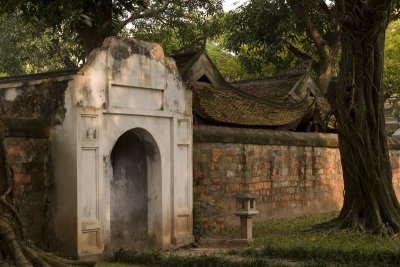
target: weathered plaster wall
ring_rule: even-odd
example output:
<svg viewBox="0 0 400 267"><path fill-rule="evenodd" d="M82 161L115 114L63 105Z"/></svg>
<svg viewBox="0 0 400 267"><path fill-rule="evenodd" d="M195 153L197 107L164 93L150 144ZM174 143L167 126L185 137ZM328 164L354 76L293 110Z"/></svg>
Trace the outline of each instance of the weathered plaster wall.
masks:
<svg viewBox="0 0 400 267"><path fill-rule="evenodd" d="M76 72L75 69L71 71L61 71L43 74L39 74L11 77L4 77L0 78L0 111L1 117L22 118L37 118L45 120L52 126L62 123L66 111L64 105L64 95L69 81Z"/></svg>
<svg viewBox="0 0 400 267"><path fill-rule="evenodd" d="M223 229L226 225L239 222L239 218L234 216L235 204L234 195L241 191L247 191L253 193L257 196L259 215L254 217L255 220L264 220L269 218L292 217L307 214L330 212L340 210L343 199L343 184L339 150L336 135L328 135L308 133L296 133L247 129L241 129L199 126L195 128L193 160L194 168L194 200L200 213L196 218L198 224L211 232ZM398 145L391 140L391 157L394 175L393 181L397 193L400 194L400 168L399 161L400 151Z"/></svg>
<svg viewBox="0 0 400 267"><path fill-rule="evenodd" d="M6 78L0 78L0 110L4 116L38 118L46 120L51 127L48 147L34 147L49 155L48 176L41 181L41 187L50 190L41 193L46 206L38 212L35 206L32 212L44 213L48 219L46 232L50 250L76 256L99 253L107 246L118 245L118 240L110 241L117 236L110 233L119 217L111 209L112 190L111 186L114 176L111 154L118 139L127 132L133 131L141 141L145 151L143 162L145 162L147 184L143 183L147 191L146 205L147 214L146 245L161 247L186 244L193 240L192 226L192 122L191 91L186 88L172 59L164 56L162 48L157 44L133 40L125 41L118 38L107 38L101 48L93 50L85 66L78 71L49 73ZM125 198L124 208L135 201L135 192L129 192ZM17 175L23 187L30 182L27 176ZM15 153L19 157L26 152L20 151ZM144 214L134 214L134 220Z"/></svg>
<svg viewBox="0 0 400 267"><path fill-rule="evenodd" d="M147 226L143 240L150 246L165 247L174 244L184 244L192 241L192 167L191 160L192 150L191 93L183 83L173 60L165 56L161 47L157 44L133 40L124 40L117 38L106 38L102 47L94 50L89 57L86 64L71 81L65 93L64 105L66 109L64 122L51 133L51 152L56 180L56 206L54 210L54 219L58 249L77 256L100 253L107 247L135 246L135 238L126 227L119 234L113 231L126 217L130 217L128 224L147 213ZM129 214L120 214L114 211L117 195L113 186L119 172L115 172L111 156L118 140L127 132L133 132L143 144L147 171L142 178L147 180L147 184L140 183L143 190L148 190L140 194L147 195L144 211L131 208ZM122 210L135 202L136 193L131 189L124 197ZM119 162L126 164L136 163L134 159ZM133 171L129 166L124 166L125 171ZM134 177L125 175L126 180Z"/></svg>

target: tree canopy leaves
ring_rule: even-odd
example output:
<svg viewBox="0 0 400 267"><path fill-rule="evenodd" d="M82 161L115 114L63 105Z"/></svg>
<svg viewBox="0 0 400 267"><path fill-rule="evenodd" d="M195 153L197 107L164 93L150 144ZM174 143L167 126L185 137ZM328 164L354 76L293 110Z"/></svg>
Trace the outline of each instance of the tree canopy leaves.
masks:
<svg viewBox="0 0 400 267"><path fill-rule="evenodd" d="M290 6L286 1L266 0L251 0L248 5L241 6L235 11L230 13L228 20L229 36L227 42L229 48L252 60L255 57L265 61L271 62L282 68L286 68L295 61L309 59L318 60L318 53L306 31L305 26L301 24ZM323 32L327 32L329 18L319 7L309 1L303 5L315 21L315 23ZM293 52L290 56L287 52Z"/></svg>
<svg viewBox="0 0 400 267"><path fill-rule="evenodd" d="M0 8L0 13L20 11L22 17L27 21L31 20L44 22L47 25L58 28L62 25L77 33L80 41L88 53L93 49L100 46L105 38L119 33L128 26L132 28L142 26L145 19L150 23L155 22L162 22L173 23L178 20L182 21L186 21L198 18L210 16L222 10L222 0L196 0L192 1L180 0L79 0L72 1L68 0L4 0Z"/></svg>
<svg viewBox="0 0 400 267"><path fill-rule="evenodd" d="M212 15L210 15L204 10L193 10L189 12L181 6L175 6L170 10L174 14L167 18L141 20L137 21L130 29L125 32L128 36L134 36L139 39L160 43L168 55L189 52L193 52L193 50L205 49L207 40L215 38L223 33L224 25L224 15L222 10L214 10Z"/></svg>
<svg viewBox="0 0 400 267"><path fill-rule="evenodd" d="M386 31L385 53L384 56L384 81L385 99L393 96L399 97L400 89L400 78L399 74L400 66L400 20L395 20L390 23Z"/></svg>
<svg viewBox="0 0 400 267"><path fill-rule="evenodd" d="M65 0L4 0L0 8L0 14L2 22L0 26L0 35L4 41L0 44L0 73L12 75L17 74L37 72L76 66L84 61L85 56L95 48L100 46L105 38L112 35L140 38L146 40L161 43L168 54L183 51L189 48L205 47L205 39L218 35L221 31L222 19L222 0L189 1L181 0L116 0L77 0L73 1Z"/></svg>
<svg viewBox="0 0 400 267"><path fill-rule="evenodd" d="M52 70L77 67L80 62L82 63L85 57L84 51L77 43L75 38L76 34L70 32L69 30L62 27L58 31L39 23L35 23L25 22L20 19L17 14L2 14L0 17L0 48L0 72L4 75L17 75L21 74L43 72Z"/></svg>
<svg viewBox="0 0 400 267"><path fill-rule="evenodd" d="M303 1L267 0L251 0L248 4L240 7L229 15L228 22L228 30L227 46L240 55L242 61L250 70L257 71L266 62L274 63L278 68L287 68L303 60L313 60L320 87L325 91L330 80L335 73L336 58L338 54L340 45L338 29L338 21L335 6L322 0L314 1L309 0Z"/></svg>
<svg viewBox="0 0 400 267"><path fill-rule="evenodd" d="M227 81L233 81L249 79L260 78L259 73L252 73L247 70L241 63L238 56L224 49L222 44L217 41L212 41L207 44L206 48L206 52L221 74ZM265 64L262 72L264 76L263 77L272 75L276 72L275 67L271 64Z"/></svg>

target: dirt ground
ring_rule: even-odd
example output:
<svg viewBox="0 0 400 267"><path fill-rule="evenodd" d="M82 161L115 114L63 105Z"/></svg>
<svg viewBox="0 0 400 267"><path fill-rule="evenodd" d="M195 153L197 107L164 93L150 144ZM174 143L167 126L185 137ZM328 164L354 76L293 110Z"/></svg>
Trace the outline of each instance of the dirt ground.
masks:
<svg viewBox="0 0 400 267"><path fill-rule="evenodd" d="M199 256L203 255L212 256L222 256L234 260L243 260L246 258L238 254L242 251L252 248L257 249L257 247L250 241L245 240L241 239L224 239L217 237L207 237L200 240L200 241L192 245L174 249L170 251L180 256ZM271 263L279 263L294 267L302 265L300 263L295 261L284 259L270 259Z"/></svg>

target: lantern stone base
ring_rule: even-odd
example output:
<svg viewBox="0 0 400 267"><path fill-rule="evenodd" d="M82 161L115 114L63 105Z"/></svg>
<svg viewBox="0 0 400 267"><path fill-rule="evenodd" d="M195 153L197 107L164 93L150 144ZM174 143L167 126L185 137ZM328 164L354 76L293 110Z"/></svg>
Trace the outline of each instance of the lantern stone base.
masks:
<svg viewBox="0 0 400 267"><path fill-rule="evenodd" d="M240 236L242 239L251 240L252 240L252 218L249 216L240 216Z"/></svg>

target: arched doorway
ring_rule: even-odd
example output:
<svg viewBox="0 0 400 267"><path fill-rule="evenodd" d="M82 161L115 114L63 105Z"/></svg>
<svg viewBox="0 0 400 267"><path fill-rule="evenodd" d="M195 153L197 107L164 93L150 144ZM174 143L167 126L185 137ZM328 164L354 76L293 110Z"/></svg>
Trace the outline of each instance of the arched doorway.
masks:
<svg viewBox="0 0 400 267"><path fill-rule="evenodd" d="M154 229L149 229L149 225L152 225L154 220L151 215L154 204L152 200L157 198L157 192L151 190L157 180L160 168L160 158L157 146L149 133L143 129L138 128L127 131L119 137L112 150L111 155L111 159L113 170L113 174L110 184L110 209L111 218L110 223L110 245L113 247L140 247L147 246L152 241L150 235Z"/></svg>

